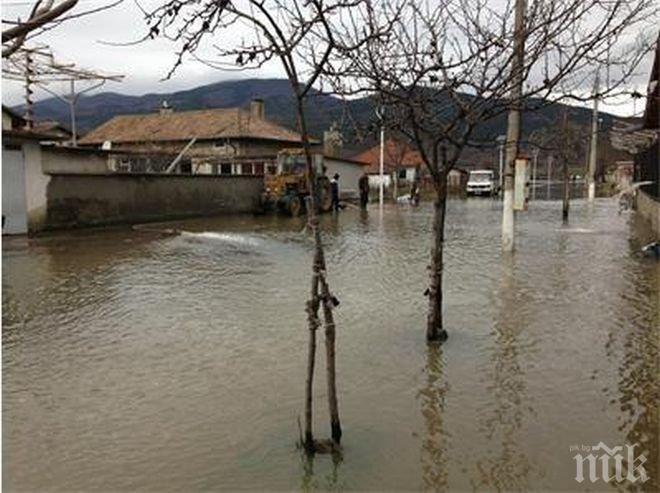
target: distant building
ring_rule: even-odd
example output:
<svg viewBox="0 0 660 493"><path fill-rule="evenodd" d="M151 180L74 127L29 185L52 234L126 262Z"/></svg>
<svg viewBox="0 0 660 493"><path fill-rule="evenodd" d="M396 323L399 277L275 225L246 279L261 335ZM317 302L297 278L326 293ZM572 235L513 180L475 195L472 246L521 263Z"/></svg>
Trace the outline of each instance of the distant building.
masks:
<svg viewBox="0 0 660 493"><path fill-rule="evenodd" d="M117 170L143 172L160 171L185 149L178 166L179 172L197 174L263 174L276 164L276 156L282 149L301 148L301 135L266 118L263 100L256 99L251 102L249 109L235 108L177 111L164 103L157 113L117 116L93 130L79 141L80 146L98 146L107 150L130 151L132 156L123 156L117 163Z"/></svg>
<svg viewBox="0 0 660 493"><path fill-rule="evenodd" d="M387 139L384 144L383 160L384 174L383 178L384 186L388 187L396 182L399 184L409 184L413 182L417 173L421 173L421 169L423 165L423 161L418 151L413 150L410 146L398 140L391 139ZM371 148L356 155L353 159L367 164L367 170L370 186L377 187L380 185L380 145L376 145Z"/></svg>
<svg viewBox="0 0 660 493"><path fill-rule="evenodd" d="M418 175L422 184L428 181L428 173L420 153L401 141L389 139L385 141L383 156L384 168L384 177L383 181L385 187L395 186L404 188L410 185ZM368 166L369 182L371 187L378 187L380 183L380 145L376 145L354 157L355 160L365 162ZM467 172L462 169L454 168L448 173L448 187L451 192L464 192L467 181Z"/></svg>
<svg viewBox="0 0 660 493"><path fill-rule="evenodd" d="M313 146L313 153L315 161L321 164L325 171L326 176L331 178L336 174L340 174L340 194L342 198L358 198L358 181L369 164L352 157L353 153L343 150L343 138L336 124L333 124L330 129L324 132L322 144Z"/></svg>
<svg viewBox="0 0 660 493"><path fill-rule="evenodd" d="M57 121L48 120L34 122L33 130L36 132L53 136L51 140L55 142L70 141L72 137L72 132Z"/></svg>

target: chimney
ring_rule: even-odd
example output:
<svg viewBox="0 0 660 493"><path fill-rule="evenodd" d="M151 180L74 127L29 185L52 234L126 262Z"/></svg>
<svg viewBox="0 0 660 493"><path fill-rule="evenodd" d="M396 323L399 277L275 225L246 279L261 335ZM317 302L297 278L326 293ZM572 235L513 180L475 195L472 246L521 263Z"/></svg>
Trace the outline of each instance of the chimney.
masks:
<svg viewBox="0 0 660 493"><path fill-rule="evenodd" d="M173 113L173 109L165 99L162 103L161 107L158 112L162 115L169 114Z"/></svg>
<svg viewBox="0 0 660 493"><path fill-rule="evenodd" d="M256 98L251 101L250 106L250 115L252 119L259 119L259 120L264 118L264 100L260 98Z"/></svg>
<svg viewBox="0 0 660 493"><path fill-rule="evenodd" d="M328 157L339 157L343 146L343 138L341 133L336 122L334 122L331 126L329 130L325 131L323 135L323 154Z"/></svg>

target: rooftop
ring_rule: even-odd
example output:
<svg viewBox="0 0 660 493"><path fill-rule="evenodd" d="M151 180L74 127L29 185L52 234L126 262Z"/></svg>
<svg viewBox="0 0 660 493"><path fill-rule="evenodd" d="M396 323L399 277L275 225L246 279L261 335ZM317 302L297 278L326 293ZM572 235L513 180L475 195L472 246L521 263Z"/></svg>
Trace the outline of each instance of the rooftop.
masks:
<svg viewBox="0 0 660 493"><path fill-rule="evenodd" d="M264 118L251 115L250 111L238 108L228 108L226 109L212 109L188 111L174 111L146 114L117 116L93 130L80 140L80 144L100 144L106 141L117 143L170 141L187 141L195 137L199 139L222 139L231 138L272 140L287 142L300 142L301 138L299 134Z"/></svg>
<svg viewBox="0 0 660 493"><path fill-rule="evenodd" d="M388 173L402 167L412 167L421 166L423 162L419 152L414 150L409 146L399 141L392 139L385 140L384 151L384 171ZM380 145L377 145L353 157L353 160L365 163L369 166L366 170L367 173L379 173L380 159Z"/></svg>

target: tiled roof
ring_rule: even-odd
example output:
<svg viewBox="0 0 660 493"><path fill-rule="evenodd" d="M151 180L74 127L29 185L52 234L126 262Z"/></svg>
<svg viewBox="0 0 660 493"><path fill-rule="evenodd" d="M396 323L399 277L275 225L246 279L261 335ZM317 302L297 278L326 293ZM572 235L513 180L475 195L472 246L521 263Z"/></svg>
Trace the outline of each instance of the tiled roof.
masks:
<svg viewBox="0 0 660 493"><path fill-rule="evenodd" d="M186 141L195 137L199 139L248 138L293 142L301 142L300 134L265 119L252 117L249 111L236 108L216 109L133 115L123 115L115 117L87 134L79 143L84 144L97 144L109 141L116 143L169 141Z"/></svg>
<svg viewBox="0 0 660 493"><path fill-rule="evenodd" d="M385 141L384 150L384 170L387 174L401 167L411 167L422 166L423 162L419 152L412 149L406 144L396 140L390 139ZM352 160L363 162L368 164L367 173L378 173L380 164L380 145L377 145L353 157Z"/></svg>

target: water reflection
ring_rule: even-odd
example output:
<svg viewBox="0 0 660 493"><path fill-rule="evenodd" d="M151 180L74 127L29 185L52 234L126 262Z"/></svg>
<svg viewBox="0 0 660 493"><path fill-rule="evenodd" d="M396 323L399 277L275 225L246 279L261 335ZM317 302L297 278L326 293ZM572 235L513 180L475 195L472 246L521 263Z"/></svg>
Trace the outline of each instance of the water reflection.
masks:
<svg viewBox="0 0 660 493"><path fill-rule="evenodd" d="M525 418L534 412L527 395L527 382L523 362L528 359L530 347L523 344L521 334L529 323L527 311L520 308L529 306L531 300L526 300L526 286L518 286L514 272L513 258L507 256L503 258L501 280L497 294L500 309L494 327L494 344L491 350L490 366L482 367L481 373L485 376L486 389L490 394L490 398L484 407L479 427L489 442L496 442L488 449L495 450L476 462L477 475L473 483L473 487L499 491L518 491L528 489L532 466L521 443L522 435L521 430Z"/></svg>
<svg viewBox="0 0 660 493"><path fill-rule="evenodd" d="M639 307L635 310L642 316L621 320L632 329L623 331L618 327L617 334L610 333L609 343L606 348L608 357L616 365L619 378L617 383L618 397L612 400L620 406L619 430L626 431L626 444L635 446L635 456L643 455L647 459L644 465L649 480L643 484L626 482L623 486L632 491L651 491L656 492L660 490L660 421L660 336L660 266L656 263L648 262L626 272L626 289L621 298L623 303Z"/></svg>
<svg viewBox="0 0 660 493"><path fill-rule="evenodd" d="M560 228L561 203L538 200L519 221L520 242L514 263L503 269L499 248L501 210L498 200L466 199L448 203L446 278L448 324L455 328L446 346L427 349L423 336L425 307L421 293L426 285L432 206L386 205L381 216L378 205L322 217L332 284L342 302L338 316L338 364L342 411L347 427L344 462L335 464L327 455L302 463L290 445L296 435L295 418L300 412L307 335L301 302L307 296L312 245L304 231L305 218L231 217L179 222L175 227L196 234L164 238L134 231L70 236L18 246L3 242L3 484L8 490L135 491L350 489L361 490L576 489L575 468L567 447L573 443L641 443L648 458L647 471L657 479L658 325L658 267L641 258L629 240L627 216L617 214L616 203L597 200L592 212L578 199L571 208L572 228ZM325 402L324 386L318 385L317 402ZM320 410L318 430L326 424Z"/></svg>
<svg viewBox="0 0 660 493"><path fill-rule="evenodd" d="M301 457L302 468L303 472L300 489L303 491L308 492L320 490L325 491L343 491L347 489L344 481L340 475L340 467L342 462L342 458L340 454L332 454L328 456L316 457L310 457L302 452ZM331 461L330 470L325 474L320 476L315 473L315 461Z"/></svg>
<svg viewBox="0 0 660 493"><path fill-rule="evenodd" d="M448 474L447 459L449 434L447 432L445 422L445 398L449 389L449 385L444 374L443 346L439 345L430 345L427 350L427 361L425 369L426 379L426 386L420 391L418 396L421 401L421 409L426 429L422 442L422 467L424 484L429 488L439 491L447 490L448 480Z"/></svg>

